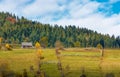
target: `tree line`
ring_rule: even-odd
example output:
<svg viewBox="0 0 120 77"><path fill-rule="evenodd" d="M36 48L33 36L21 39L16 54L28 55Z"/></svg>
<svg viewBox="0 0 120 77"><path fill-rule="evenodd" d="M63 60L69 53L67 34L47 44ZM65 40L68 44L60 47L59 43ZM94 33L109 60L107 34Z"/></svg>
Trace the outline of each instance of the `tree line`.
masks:
<svg viewBox="0 0 120 77"><path fill-rule="evenodd" d="M34 45L36 41L40 42L42 46L47 47L55 47L55 42L58 40L62 42L65 48L66 47L96 47L97 45L97 44L101 43L103 44L105 48L119 48L120 46L120 36L115 37L114 35L110 36L109 34L104 35L95 31L87 29L88 28L83 28L77 27L74 25L67 25L63 27L63 26L55 24L56 25L44 24L40 23L40 22L29 20L23 17L19 18L19 17L13 14L7 13L9 12L3 13L5 12L0 12L0 37L4 38L3 39L2 43L20 44L22 43L20 42L33 42Z"/></svg>

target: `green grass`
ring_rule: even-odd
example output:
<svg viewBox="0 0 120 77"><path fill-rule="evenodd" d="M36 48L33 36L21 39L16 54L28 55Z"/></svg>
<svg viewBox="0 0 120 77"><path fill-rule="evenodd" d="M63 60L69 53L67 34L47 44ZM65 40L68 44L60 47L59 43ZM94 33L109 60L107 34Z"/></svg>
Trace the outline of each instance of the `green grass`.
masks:
<svg viewBox="0 0 120 77"><path fill-rule="evenodd" d="M111 72L115 74L115 77L120 77L120 49L105 49L105 56L103 58L102 65L101 63L102 68L101 70L99 69L99 65L101 61L100 51L99 53L98 50L94 49L92 50L88 50L77 48L67 48L69 49L65 49L65 51L61 51L62 57L61 55L61 59L62 65L64 69L64 71L65 75L68 71L65 68L68 64L70 67L69 73L65 76L67 77L80 77L80 75L83 67L85 69L85 73L87 76L88 77L101 77L101 73L100 72L102 69L102 73L104 77L106 75L104 74ZM13 51L0 51L0 64L5 63L7 63L9 65L9 69L10 69L16 72L21 73L23 72L23 69L27 69L28 72L30 72L29 69L32 64L37 71L37 60L36 53L35 49L13 49ZM60 77L60 73L58 69L57 68L57 63L58 61L55 54L55 49L43 49L43 56L45 57L43 61L41 62L43 62L42 66L42 70L44 70L49 77Z"/></svg>

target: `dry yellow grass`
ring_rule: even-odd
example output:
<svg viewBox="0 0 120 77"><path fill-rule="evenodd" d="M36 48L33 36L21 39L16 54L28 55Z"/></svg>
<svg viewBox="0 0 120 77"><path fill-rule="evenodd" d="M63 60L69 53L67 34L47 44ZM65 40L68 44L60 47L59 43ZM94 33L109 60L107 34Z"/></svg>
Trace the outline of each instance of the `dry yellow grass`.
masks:
<svg viewBox="0 0 120 77"><path fill-rule="evenodd" d="M109 72L113 72L114 73L116 77L120 77L120 49L106 49L105 51L105 55L101 64L102 69L100 70L99 67L99 65L101 61L100 57L100 52L95 52L95 49L88 51L90 50L87 50L79 48L67 48L69 49L65 49L65 51L61 51L62 54L61 59L63 67L64 69L67 65L71 66L70 67L70 73L65 77L80 77L81 72L81 68L85 67L85 74L87 74L87 77L101 77L100 72L102 70L103 74L104 75ZM31 65L33 65L36 70L37 70L37 58L35 49L13 49L13 51L1 51L0 54L0 64L5 63L7 63L9 66L9 68L16 72L22 73L23 71L23 69L27 69L28 73ZM42 65L42 69L47 72L45 73L50 77L60 77L60 74L57 68L57 63L58 61L55 54L55 49L43 49L43 56L46 58L43 60L44 64ZM65 68L64 71L64 73L67 73L67 71Z"/></svg>

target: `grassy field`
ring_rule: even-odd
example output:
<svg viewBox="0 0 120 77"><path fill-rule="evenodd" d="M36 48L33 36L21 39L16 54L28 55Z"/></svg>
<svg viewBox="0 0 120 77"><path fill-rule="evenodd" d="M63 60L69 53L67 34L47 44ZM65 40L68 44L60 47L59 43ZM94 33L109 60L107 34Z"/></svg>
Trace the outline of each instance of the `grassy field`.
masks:
<svg viewBox="0 0 120 77"><path fill-rule="evenodd" d="M65 51L61 51L61 58L62 66L64 69L64 73L66 76L64 77L80 77L81 73L82 75L82 70L84 67L85 73L87 76L88 77L101 77L103 74L103 77L105 77L105 74L108 73L114 73L115 77L120 77L120 49L105 49L105 57L104 55L102 62L101 59L100 52L97 51L99 50L94 49L88 50L80 48L67 48L69 49L65 49ZM23 69L27 69L28 73L29 73L29 77L31 76L32 77L30 71L30 66L34 66L35 70L37 70L38 66L37 60L36 53L35 49L13 49L13 51L0 51L0 65L5 63L8 64L8 68L16 72L21 74L23 73ZM43 51L44 60L42 60L42 67L41 67L45 72L48 77L60 77L60 73L57 67L57 62L58 62L57 58L55 54L55 49L42 49ZM70 70L67 70L66 68L69 64ZM100 64L101 62L101 69L99 68Z"/></svg>

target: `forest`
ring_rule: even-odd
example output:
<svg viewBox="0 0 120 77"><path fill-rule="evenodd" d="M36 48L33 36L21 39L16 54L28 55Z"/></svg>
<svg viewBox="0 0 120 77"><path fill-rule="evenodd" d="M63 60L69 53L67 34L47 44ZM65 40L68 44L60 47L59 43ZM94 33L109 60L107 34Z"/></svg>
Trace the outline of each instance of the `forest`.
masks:
<svg viewBox="0 0 120 77"><path fill-rule="evenodd" d="M42 46L47 47L55 47L55 42L59 40L61 43L62 41L63 46L67 48L68 47L96 47L99 43L103 45L106 48L119 48L120 46L120 36L115 37L114 35L110 36L109 34L102 34L92 30L85 28L77 27L74 25L68 25L64 26L55 24L56 25L44 24L40 23L40 22L29 20L24 17L19 18L19 17L14 14L11 14L7 12L0 12L0 37L3 39L2 43L19 44L21 44L23 42L32 42L34 45L36 41L40 42Z"/></svg>

